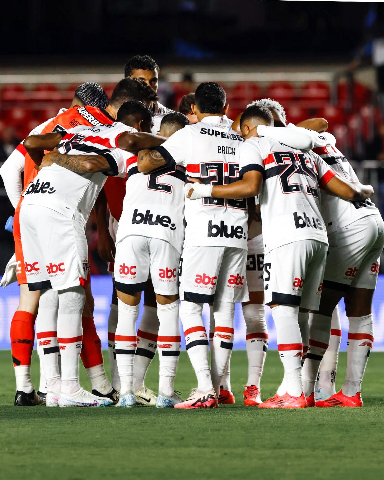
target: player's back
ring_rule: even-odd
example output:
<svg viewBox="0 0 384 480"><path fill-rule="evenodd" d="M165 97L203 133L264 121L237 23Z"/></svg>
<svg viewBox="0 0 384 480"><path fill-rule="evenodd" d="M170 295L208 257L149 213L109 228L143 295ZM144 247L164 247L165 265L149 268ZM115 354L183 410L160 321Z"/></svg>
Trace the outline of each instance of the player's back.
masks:
<svg viewBox="0 0 384 480"><path fill-rule="evenodd" d="M66 216L72 217L77 213L86 222L96 199L107 178L107 175L116 175L125 173L126 161L132 154L116 147L116 140L122 132L136 132L136 130L121 123L117 122L111 125L103 125L96 127L79 126L68 130L58 148L59 153L71 155L101 155L108 161L110 168L108 173L99 172L93 173L76 173L55 163L48 167L42 168L33 182L27 188L24 194L24 202L28 204L37 204L46 206L53 209Z"/></svg>
<svg viewBox="0 0 384 480"><path fill-rule="evenodd" d="M327 181L335 175L330 173L325 163L316 155L311 152L304 153L270 139L264 138L253 138L245 141L241 148L241 170L242 174L250 170L259 170L263 175L264 179L260 195L260 200L264 242L267 250L295 241L307 239L312 239L327 243L326 228L320 212L319 189L319 184Z"/></svg>
<svg viewBox="0 0 384 480"><path fill-rule="evenodd" d="M189 132L190 140L184 147L190 150L186 164L186 170L187 176L199 179L203 184L222 185L234 182L239 179L239 149L243 138L231 129L232 122L225 117L211 116L205 118L200 122L183 128ZM186 219L187 223L186 236L186 245L202 245L231 246L241 248L246 248L247 228L247 212L246 201L242 199L236 200L229 200L209 198L198 200L186 200Z"/></svg>
<svg viewBox="0 0 384 480"><path fill-rule="evenodd" d="M350 202L334 196L323 194L321 196L321 210L327 229L328 233L335 232L338 228L342 228L365 216L378 214L380 213L376 206L370 199L360 202ZM323 147L318 147L313 150L318 155L342 178L350 182L357 182L359 181L351 165L345 156L337 149L335 145L329 144Z"/></svg>

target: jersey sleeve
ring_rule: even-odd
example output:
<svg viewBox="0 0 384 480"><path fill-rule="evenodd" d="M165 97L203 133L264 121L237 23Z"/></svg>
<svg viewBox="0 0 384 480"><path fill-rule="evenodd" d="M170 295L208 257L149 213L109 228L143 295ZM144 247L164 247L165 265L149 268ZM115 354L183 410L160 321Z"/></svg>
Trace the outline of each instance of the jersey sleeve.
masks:
<svg viewBox="0 0 384 480"><path fill-rule="evenodd" d="M9 199L13 207L16 208L22 192L22 181L21 174L24 170L25 164L25 159L26 151L22 143L20 143L3 164L0 170L0 175L2 176L5 189Z"/></svg>
<svg viewBox="0 0 384 480"><path fill-rule="evenodd" d="M241 144L239 152L240 152L239 167L240 165L240 178L246 173L250 171L258 171L264 175L265 171L263 158L261 150L253 141L246 141Z"/></svg>
<svg viewBox="0 0 384 480"><path fill-rule="evenodd" d="M177 165L181 165L185 167L188 165L192 149L191 146L191 135L189 128L185 127L175 133L164 143L160 146L153 149L158 151L163 157L168 167L172 167L176 164Z"/></svg>
<svg viewBox="0 0 384 480"><path fill-rule="evenodd" d="M257 126L257 132L260 137L267 137L276 140L281 143L296 149L303 150L309 150L313 148L314 144L314 134L318 135L317 132L314 132L301 127L274 127L262 125Z"/></svg>
<svg viewBox="0 0 384 480"><path fill-rule="evenodd" d="M112 148L114 149L101 151L100 154L106 159L110 166L110 170L102 173L108 176L114 176L125 177L127 170L127 160L132 157L131 153L121 149L117 148Z"/></svg>
<svg viewBox="0 0 384 480"><path fill-rule="evenodd" d="M319 185L323 189L327 183L335 176L336 176L336 172L330 167L328 165L319 155L315 154L313 154L314 160L317 168Z"/></svg>

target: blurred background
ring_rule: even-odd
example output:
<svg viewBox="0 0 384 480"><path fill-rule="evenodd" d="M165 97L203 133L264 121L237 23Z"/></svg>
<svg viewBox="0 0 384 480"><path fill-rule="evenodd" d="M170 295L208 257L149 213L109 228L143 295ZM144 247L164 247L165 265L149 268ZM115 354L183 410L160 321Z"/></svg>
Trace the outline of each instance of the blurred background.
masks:
<svg viewBox="0 0 384 480"><path fill-rule="evenodd" d="M268 96L281 102L286 109L289 122L297 123L308 117L320 116L328 119L330 132L336 136L338 147L351 161L362 181L373 184L375 191L374 201L384 213L384 67L384 3L262 1L246 0L236 3L230 0L68 0L64 3L41 0L21 0L2 4L0 36L0 165L34 126L57 114L59 108L69 106L76 86L85 81L94 81L102 84L108 94L122 77L126 60L135 54L150 54L161 67L159 89L160 102L176 110L182 96L193 91L201 81L218 81L226 90L230 107L229 115L232 119L253 100ZM13 209L0 182L0 275L13 252L13 237L2 228ZM106 266L97 255L97 233L92 217L87 227L92 275L106 274Z"/></svg>

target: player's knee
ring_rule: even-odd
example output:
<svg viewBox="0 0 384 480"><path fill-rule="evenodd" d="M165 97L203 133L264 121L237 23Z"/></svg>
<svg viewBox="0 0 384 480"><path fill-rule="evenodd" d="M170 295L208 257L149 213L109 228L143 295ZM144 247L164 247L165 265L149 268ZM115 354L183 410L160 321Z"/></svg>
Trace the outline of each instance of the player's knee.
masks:
<svg viewBox="0 0 384 480"><path fill-rule="evenodd" d="M348 317L358 317L368 315L372 312L372 301L374 290L350 288L346 294L344 298L345 303L346 313Z"/></svg>
<svg viewBox="0 0 384 480"><path fill-rule="evenodd" d="M20 286L20 297L19 302L18 311L24 311L36 315L38 311L39 302L40 296L40 291L30 291L27 284Z"/></svg>
<svg viewBox="0 0 384 480"><path fill-rule="evenodd" d="M156 294L156 300L158 304L163 305L167 305L175 302L179 299L179 295L164 295Z"/></svg>
<svg viewBox="0 0 384 480"><path fill-rule="evenodd" d="M68 289L64 291L59 291L59 312L66 313L75 313L82 312L85 304L85 292L82 286L77 287L73 287Z"/></svg>

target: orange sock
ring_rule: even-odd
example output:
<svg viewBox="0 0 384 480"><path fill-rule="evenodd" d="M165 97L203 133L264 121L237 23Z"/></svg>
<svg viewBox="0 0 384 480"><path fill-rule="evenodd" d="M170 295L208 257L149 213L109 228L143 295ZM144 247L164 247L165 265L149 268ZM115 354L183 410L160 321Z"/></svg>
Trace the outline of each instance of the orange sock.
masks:
<svg viewBox="0 0 384 480"><path fill-rule="evenodd" d="M83 338L83 347L81 353L81 357L84 367L88 369L95 366L103 364L103 360L101 348L101 342L99 337L97 333L93 318L82 316Z"/></svg>
<svg viewBox="0 0 384 480"><path fill-rule="evenodd" d="M34 328L36 316L28 312L22 311L16 311L12 319L10 331L12 357L14 366L30 366L34 342Z"/></svg>

